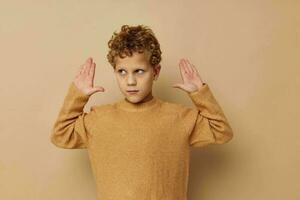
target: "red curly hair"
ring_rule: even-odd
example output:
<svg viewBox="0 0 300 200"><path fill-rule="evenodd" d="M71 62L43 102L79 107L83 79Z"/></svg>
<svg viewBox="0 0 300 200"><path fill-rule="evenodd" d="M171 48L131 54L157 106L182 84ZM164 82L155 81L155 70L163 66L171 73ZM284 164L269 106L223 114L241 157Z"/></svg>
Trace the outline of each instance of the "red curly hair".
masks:
<svg viewBox="0 0 300 200"><path fill-rule="evenodd" d="M132 56L132 52L137 52L142 53L146 50L149 55L149 62L151 66L155 66L161 62L161 55L162 53L160 49L160 45L152 30L148 26L140 25L135 26L123 25L119 33L114 32L111 38L108 43L109 51L107 55L107 59L115 70L116 64L116 56L123 58L127 56Z"/></svg>

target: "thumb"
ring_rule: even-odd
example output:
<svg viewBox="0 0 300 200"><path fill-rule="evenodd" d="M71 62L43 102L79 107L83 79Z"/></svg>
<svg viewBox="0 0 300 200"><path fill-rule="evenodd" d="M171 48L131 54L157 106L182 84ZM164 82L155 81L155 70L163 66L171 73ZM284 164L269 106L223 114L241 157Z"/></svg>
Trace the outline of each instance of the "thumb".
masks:
<svg viewBox="0 0 300 200"><path fill-rule="evenodd" d="M104 88L100 86L95 86L97 87L93 87L91 91L91 94L93 94L97 92L103 92L106 90Z"/></svg>
<svg viewBox="0 0 300 200"><path fill-rule="evenodd" d="M172 85L172 87L182 89L180 90L186 91L184 85L182 84L176 84Z"/></svg>

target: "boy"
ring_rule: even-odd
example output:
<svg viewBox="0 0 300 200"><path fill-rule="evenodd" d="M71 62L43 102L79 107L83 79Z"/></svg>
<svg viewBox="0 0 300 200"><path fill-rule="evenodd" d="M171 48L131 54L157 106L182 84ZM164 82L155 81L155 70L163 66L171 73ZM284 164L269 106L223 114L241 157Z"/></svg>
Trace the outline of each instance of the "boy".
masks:
<svg viewBox="0 0 300 200"><path fill-rule="evenodd" d="M114 35L108 43L110 50L107 56L108 60L113 67L115 76L119 87L125 98L117 102L110 104L92 106L89 113L83 112L83 108L92 94L106 91L102 86L93 87L95 69L96 65L92 58L88 58L71 84L58 117L54 125L51 137L52 143L61 148L74 149L87 148L93 173L95 177L97 189L97 197L102 200L187 200L187 194L189 159L189 147L201 147L211 144L224 144L233 138L233 132L222 110L207 84L202 81L196 67L184 59L180 60L179 66L183 83L174 84L173 87L181 89L187 93L195 105L195 108L189 108L179 104L164 101L152 95L152 87L153 81L157 80L160 70L161 53L159 44L153 32L147 27L142 25L136 26L123 25L119 33Z"/></svg>

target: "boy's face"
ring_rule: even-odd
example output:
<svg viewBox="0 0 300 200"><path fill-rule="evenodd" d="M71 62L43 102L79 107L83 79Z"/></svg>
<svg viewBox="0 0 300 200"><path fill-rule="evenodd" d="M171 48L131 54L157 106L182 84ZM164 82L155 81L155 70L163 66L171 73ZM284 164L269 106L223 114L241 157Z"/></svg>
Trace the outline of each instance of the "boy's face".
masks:
<svg viewBox="0 0 300 200"><path fill-rule="evenodd" d="M145 102L152 99L152 89L153 81L157 79L160 71L160 65L152 67L149 62L149 54L145 49L144 53L133 52L133 54L131 57L127 56L123 59L119 57L116 60L116 66L114 70L115 76L117 80L119 88L128 101L133 102L131 103ZM138 90L134 93L129 93L130 90Z"/></svg>

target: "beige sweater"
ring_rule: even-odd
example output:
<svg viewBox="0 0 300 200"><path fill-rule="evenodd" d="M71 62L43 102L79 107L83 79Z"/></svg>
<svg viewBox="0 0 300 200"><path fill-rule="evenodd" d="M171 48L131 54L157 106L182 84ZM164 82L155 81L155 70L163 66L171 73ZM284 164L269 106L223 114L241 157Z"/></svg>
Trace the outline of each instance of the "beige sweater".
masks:
<svg viewBox="0 0 300 200"><path fill-rule="evenodd" d="M175 103L164 101L154 96L150 101L139 104L132 104L124 98L112 104L93 105L88 113L82 111L84 107L90 97L79 91L72 81L51 133L51 142L58 147L70 149L87 149L93 173L95 177L97 189L98 200L186 200L188 183L190 147L201 147L211 144L222 144L232 140L233 132L223 112L206 83L198 90L188 94L196 108L191 108Z"/></svg>

